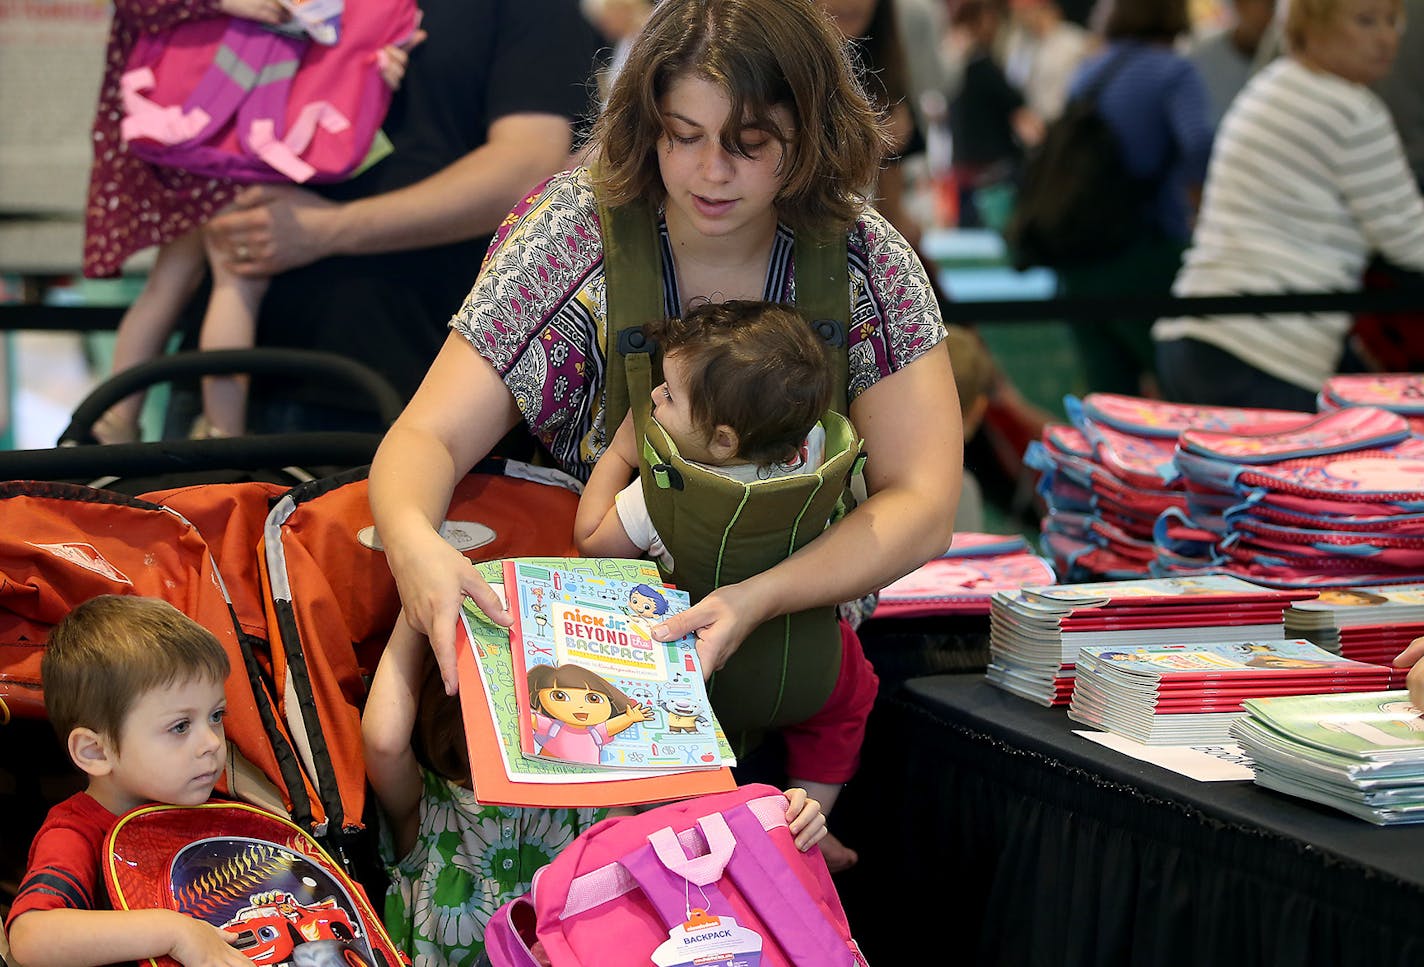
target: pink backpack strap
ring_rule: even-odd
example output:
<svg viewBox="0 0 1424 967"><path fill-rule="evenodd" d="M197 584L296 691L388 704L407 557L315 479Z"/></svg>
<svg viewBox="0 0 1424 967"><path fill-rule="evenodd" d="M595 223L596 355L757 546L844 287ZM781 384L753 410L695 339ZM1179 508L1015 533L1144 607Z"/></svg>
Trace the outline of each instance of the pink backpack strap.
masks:
<svg viewBox="0 0 1424 967"><path fill-rule="evenodd" d="M638 881L618 862L613 862L572 879L569 886L566 902L561 912L562 918L571 918L638 888ZM784 796L776 795L748 800L745 805L750 814L754 816L763 830L785 827L786 800ZM697 851L706 840L698 829L689 829L676 836L680 850ZM679 923L683 913L678 912Z"/></svg>
<svg viewBox="0 0 1424 967"><path fill-rule="evenodd" d="M285 137L277 138L275 118L267 117L253 121L247 133L246 142L248 148L262 160L294 182L303 184L316 174L316 169L299 156L311 143L318 127L334 135L350 128L350 121L329 102L322 101L305 105L294 124Z"/></svg>
<svg viewBox="0 0 1424 967"><path fill-rule="evenodd" d="M775 936L778 943L793 962L799 964L854 965L860 962L853 950L828 922L819 902L809 894L799 878L790 869L767 835L746 810L734 809L726 814L726 820L739 845L727 867L727 871L740 892Z"/></svg>
<svg viewBox="0 0 1424 967"><path fill-rule="evenodd" d="M650 845L626 857L623 864L670 930L687 919L689 881L697 885L692 895L700 901L705 895L709 914L730 915L734 910L716 885L724 872L793 964L821 967L854 967L857 961L851 949L826 920L817 903L786 864L785 858L773 845L761 823L747 808L739 807L702 817L698 823L708 841L708 855L689 859L679 846L671 856L664 836L661 843L650 835Z"/></svg>

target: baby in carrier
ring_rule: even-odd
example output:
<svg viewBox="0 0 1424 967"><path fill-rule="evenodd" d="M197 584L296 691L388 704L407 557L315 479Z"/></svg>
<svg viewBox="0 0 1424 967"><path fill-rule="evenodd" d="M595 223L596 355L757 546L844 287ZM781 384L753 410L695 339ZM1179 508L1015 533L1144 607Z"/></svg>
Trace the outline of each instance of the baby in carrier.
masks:
<svg viewBox="0 0 1424 967"><path fill-rule="evenodd" d="M834 395L835 372L828 350L794 308L766 302L731 301L698 305L679 318L650 323L643 332L660 347L664 382L652 390L652 415L682 459L735 481L745 483L816 473L829 457L824 421ZM828 699L814 715L780 729L786 744L788 774L795 785L803 786L828 814L843 784L853 776L878 680L855 635L843 627L839 641L816 642L832 661L833 649L840 648L840 671ZM675 573L677 548L665 547L653 522L638 471L639 435L630 412L592 472L579 506L575 529L580 551L588 556L627 557L649 554L670 574ZM851 866L857 855L829 834L821 845L831 871ZM819 532L830 521L784 521L788 533L799 525Z"/></svg>

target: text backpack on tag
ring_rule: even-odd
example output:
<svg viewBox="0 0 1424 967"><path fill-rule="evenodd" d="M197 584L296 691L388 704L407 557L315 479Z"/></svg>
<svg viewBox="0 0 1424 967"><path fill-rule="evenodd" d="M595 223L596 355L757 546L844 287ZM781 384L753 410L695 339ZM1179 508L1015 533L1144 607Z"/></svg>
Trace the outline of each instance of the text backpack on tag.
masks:
<svg viewBox="0 0 1424 967"><path fill-rule="evenodd" d="M329 46L282 34L242 18L215 18L183 22L165 31L139 37L121 79L125 114L121 130L129 151L143 160L200 174L244 181L326 182L347 179L369 157L392 94L380 75L377 57L383 47L408 40L420 19L413 0L346 0L338 42Z"/></svg>
<svg viewBox="0 0 1424 967"><path fill-rule="evenodd" d="M237 935L234 946L261 967L402 967L406 961L389 937L363 890L302 830L286 820L245 804L213 802L197 806L146 805L121 815L110 832L102 856L105 883L115 910L170 909L205 921ZM153 967L175 967L177 961L164 957L147 961Z"/></svg>
<svg viewBox="0 0 1424 967"><path fill-rule="evenodd" d="M1113 76L1130 60L1132 51L1125 51L1104 67L1093 85L1070 101L1061 115L1047 126L1042 142L1028 155L1013 211L1003 231L1014 266L1020 270L1033 266L1061 267L1091 261L1119 252L1144 232L1144 207L1152 183L1133 176L1126 167L1119 139L1098 110L1098 98Z"/></svg>
<svg viewBox="0 0 1424 967"><path fill-rule="evenodd" d="M639 815L606 819L583 833L535 876L532 894L502 906L489 923L486 949L495 967L526 967L543 962L558 967L618 967L634 963L683 964L695 961L654 957L659 948L695 950L697 937L725 932L735 938L744 929L760 937L759 955L726 962L756 963L764 967L852 967L866 963L851 936L845 914L819 851L798 852L785 822L786 798L771 786L749 785L736 790L666 805Z"/></svg>

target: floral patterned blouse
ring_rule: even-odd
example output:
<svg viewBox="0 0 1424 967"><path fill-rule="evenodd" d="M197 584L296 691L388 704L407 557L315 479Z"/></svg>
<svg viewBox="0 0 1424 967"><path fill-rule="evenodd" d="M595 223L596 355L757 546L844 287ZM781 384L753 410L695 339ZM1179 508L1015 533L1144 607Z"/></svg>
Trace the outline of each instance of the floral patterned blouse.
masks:
<svg viewBox="0 0 1424 967"><path fill-rule="evenodd" d="M474 964L483 951L486 926L497 908L529 891L535 871L550 862L563 847L605 815L605 809L529 809L480 805L471 791L424 769L418 840L413 850L388 866L391 882L386 895L383 920L396 945L410 956L414 967L466 967Z"/></svg>

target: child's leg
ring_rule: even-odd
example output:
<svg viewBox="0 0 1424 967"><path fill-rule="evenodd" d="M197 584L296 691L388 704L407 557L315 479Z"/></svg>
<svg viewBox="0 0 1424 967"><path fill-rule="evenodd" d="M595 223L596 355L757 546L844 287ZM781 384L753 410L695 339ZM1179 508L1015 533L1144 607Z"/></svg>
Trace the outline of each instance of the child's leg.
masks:
<svg viewBox="0 0 1424 967"><path fill-rule="evenodd" d="M790 785L803 787L811 797L817 799L828 818L841 789L857 770L867 721L877 693L878 677L865 655L858 637L847 623L840 624L842 657L840 672L831 694L820 711L805 721L782 729L787 752L787 769ZM858 855L829 832L819 845L831 872L847 869L858 861Z"/></svg>
<svg viewBox="0 0 1424 967"><path fill-rule="evenodd" d="M227 269L223 258L209 250L208 257L213 277L212 294L203 320L199 344L202 350L251 348L254 342L258 310L269 285L267 278L252 279L236 275ZM206 433L215 436L238 436L245 431L248 378L242 375L204 377L202 385Z"/></svg>
<svg viewBox="0 0 1424 967"><path fill-rule="evenodd" d="M182 310L201 282L204 263L204 255L200 230L196 230L158 249L157 260L141 292L123 316L117 330L112 369L116 373L155 358L162 352ZM142 393L135 393L111 407L95 426L96 437L103 443L130 442L138 438L138 419L144 397Z"/></svg>

